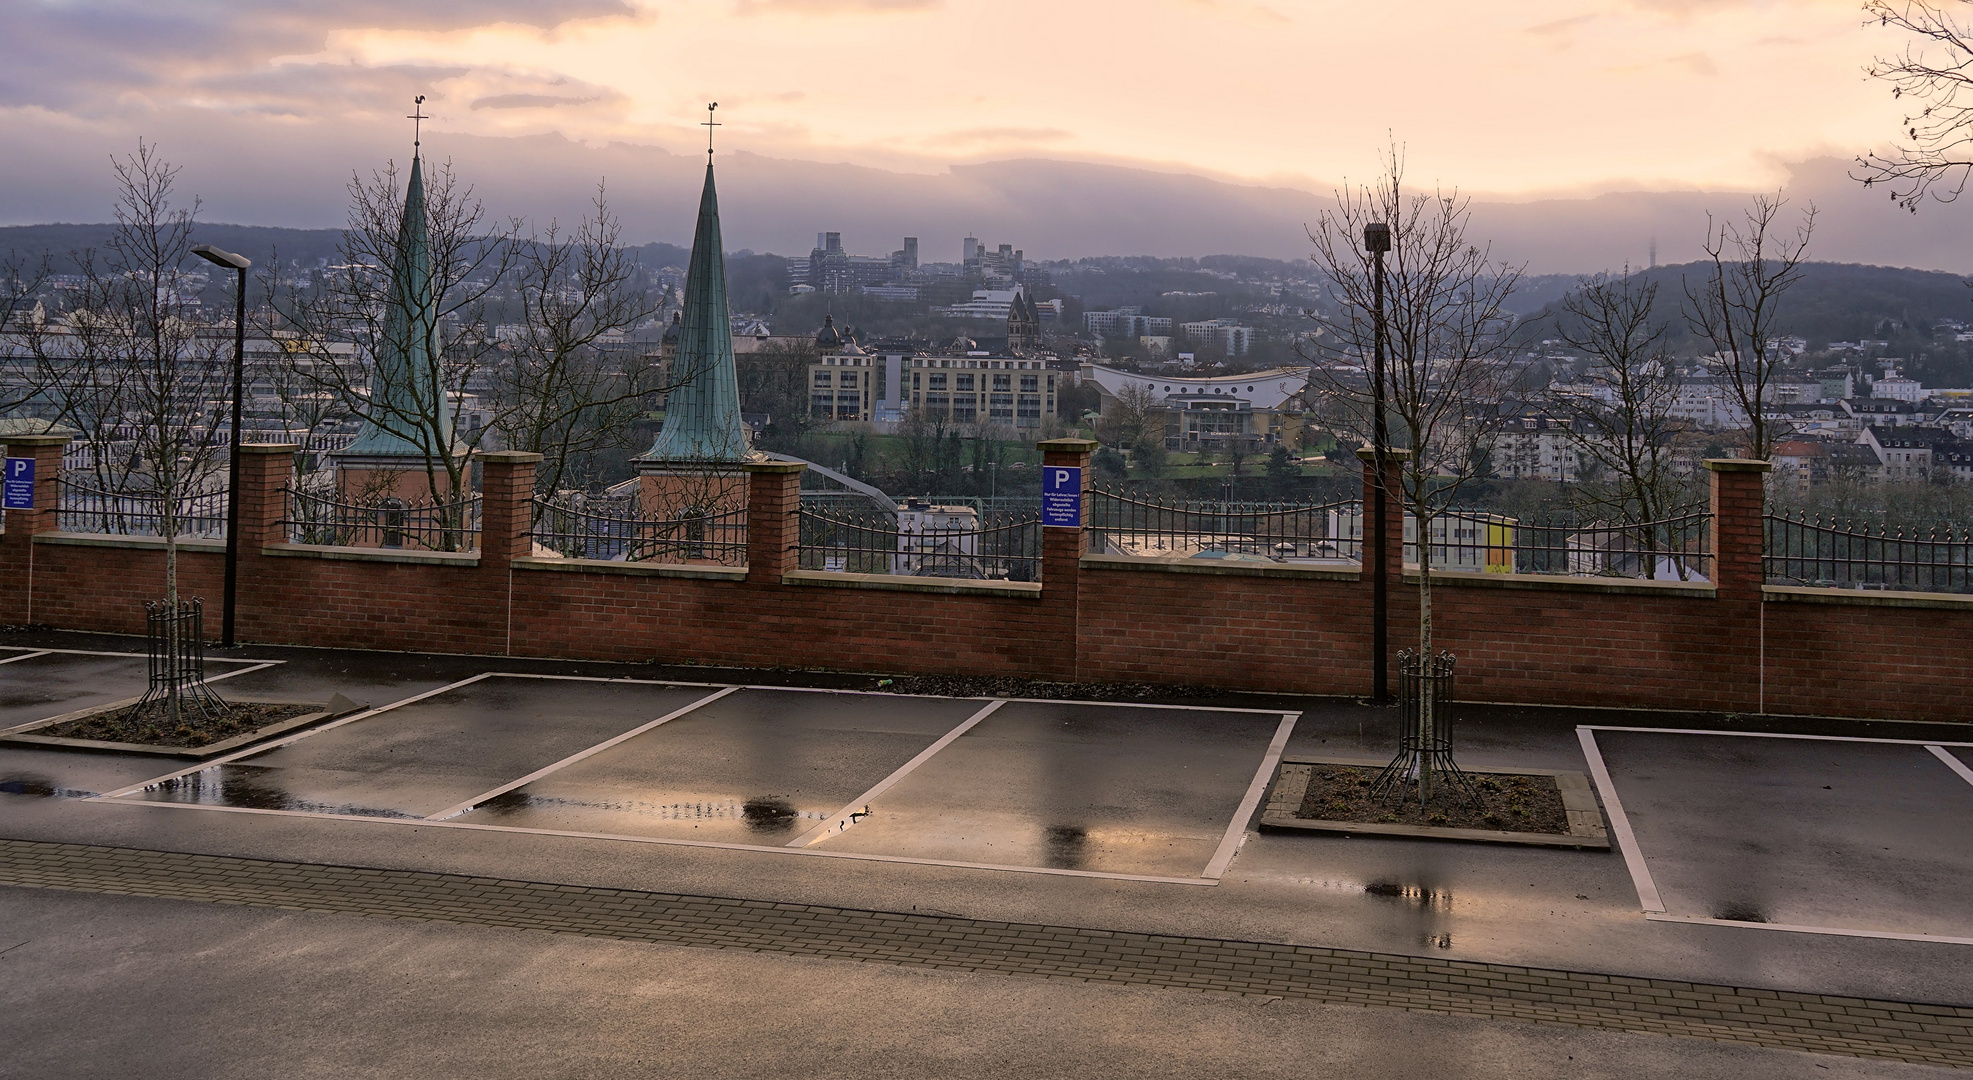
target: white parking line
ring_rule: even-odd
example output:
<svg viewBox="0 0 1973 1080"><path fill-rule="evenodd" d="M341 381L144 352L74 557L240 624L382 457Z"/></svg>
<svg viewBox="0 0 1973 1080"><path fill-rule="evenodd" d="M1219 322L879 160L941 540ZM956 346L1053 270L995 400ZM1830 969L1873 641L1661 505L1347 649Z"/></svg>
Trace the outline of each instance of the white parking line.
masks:
<svg viewBox="0 0 1973 1080"><path fill-rule="evenodd" d="M52 654L134 658L148 658L147 653L52 648L37 650L36 655ZM287 660L258 660L246 658L207 657L207 662L212 663L273 665L287 663ZM12 659L23 659L26 657L13 657Z"/></svg>
<svg viewBox="0 0 1973 1080"><path fill-rule="evenodd" d="M1760 923L1654 912L1646 912L1645 917L1648 921L1721 926L1822 935L1925 942L1964 945L1973 945L1973 938L1963 937L1787 924Z"/></svg>
<svg viewBox="0 0 1973 1080"><path fill-rule="evenodd" d="M1938 758L1962 779L1973 785L1973 770L1958 758L1944 750L1944 744L1930 744L1925 748Z"/></svg>
<svg viewBox="0 0 1973 1080"><path fill-rule="evenodd" d="M21 660L31 659L37 657L49 655L52 650L39 650L24 653L20 655L10 656L0 660L0 664L10 663Z"/></svg>
<svg viewBox="0 0 1973 1080"><path fill-rule="evenodd" d="M819 825L784 846L791 848L805 848L840 833L853 821L858 807L864 807L1005 704L1005 700L994 700L933 743L895 771Z"/></svg>
<svg viewBox="0 0 1973 1080"><path fill-rule="evenodd" d="M1085 705L1105 707L1279 715L1279 709L1209 706L1049 698L1045 699L1015 698L990 699L983 696L955 697L948 700L999 700L1010 703ZM943 695L905 694L891 691L767 685L749 685L748 689L811 693L880 696L912 699L943 698Z"/></svg>
<svg viewBox="0 0 1973 1080"><path fill-rule="evenodd" d="M481 804L610 748L696 710L740 689L738 686L728 686L714 693L600 743L580 751L532 773L489 790L428 816L427 821L443 821L467 812Z"/></svg>
<svg viewBox="0 0 1973 1080"><path fill-rule="evenodd" d="M1247 835L1248 826L1275 772L1300 713L1281 713L1281 720L1260 767L1243 798L1223 838L1203 874L1206 878L1216 880L1222 877Z"/></svg>
<svg viewBox="0 0 1973 1080"><path fill-rule="evenodd" d="M722 842L528 828L459 821L431 821L421 818L392 818L333 813L148 801L120 805L153 808L270 815L389 825L454 829L732 851L742 851L812 858L835 858L898 864L1209 887L1218 886L1218 881L1201 878L1183 878L1096 871L967 862L817 849L801 849Z"/></svg>
<svg viewBox="0 0 1973 1080"><path fill-rule="evenodd" d="M165 782L267 751L289 745L315 735L459 688L491 677L495 674L488 671L396 702L359 712L269 743L253 745L161 776L96 796L90 801L111 800L149 789Z"/></svg>
<svg viewBox="0 0 1973 1080"><path fill-rule="evenodd" d="M1594 737L1594 728L1580 725L1577 730L1592 779L1597 788L1610 822L1610 831L1616 839L1639 896L1641 907L1648 914L1654 912L1663 913L1666 909L1628 821Z"/></svg>
<svg viewBox="0 0 1973 1080"><path fill-rule="evenodd" d="M1933 740L1899 739L1762 732L1617 726L1607 725L1581 725L1577 730L1628 732L1658 734L1676 734L1805 740L1814 741L1835 741L1900 745L1929 745L1973 747L1973 742L1960 742Z"/></svg>

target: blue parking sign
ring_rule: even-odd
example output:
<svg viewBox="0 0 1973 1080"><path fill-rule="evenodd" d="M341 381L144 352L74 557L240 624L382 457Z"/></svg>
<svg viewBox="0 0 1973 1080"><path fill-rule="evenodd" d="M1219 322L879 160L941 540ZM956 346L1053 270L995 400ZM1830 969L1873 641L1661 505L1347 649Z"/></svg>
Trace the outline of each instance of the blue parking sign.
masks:
<svg viewBox="0 0 1973 1080"><path fill-rule="evenodd" d="M1043 526L1078 528L1082 526L1082 469L1078 467L1043 466L1042 521Z"/></svg>
<svg viewBox="0 0 1973 1080"><path fill-rule="evenodd" d="M35 459L9 457L4 459L4 508L30 510L34 508L35 479Z"/></svg>

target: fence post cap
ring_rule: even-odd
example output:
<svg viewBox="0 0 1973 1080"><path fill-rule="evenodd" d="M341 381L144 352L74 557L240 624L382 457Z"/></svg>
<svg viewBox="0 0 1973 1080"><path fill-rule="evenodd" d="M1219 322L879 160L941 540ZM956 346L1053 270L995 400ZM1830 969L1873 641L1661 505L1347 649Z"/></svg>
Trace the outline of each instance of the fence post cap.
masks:
<svg viewBox="0 0 1973 1080"><path fill-rule="evenodd" d="M531 452L510 450L482 451L477 455L482 462L508 465L537 464L543 460L543 455Z"/></svg>
<svg viewBox="0 0 1973 1080"><path fill-rule="evenodd" d="M1396 448L1387 448L1382 452L1385 459L1392 462L1403 462L1410 458L1412 452L1408 449ZM1354 452L1361 462L1373 463L1377 455L1376 451L1370 447L1360 447Z"/></svg>
<svg viewBox="0 0 1973 1080"><path fill-rule="evenodd" d="M1094 452L1100 444L1095 440L1069 437L1039 441L1036 445L1039 450L1076 453L1081 452Z"/></svg>
<svg viewBox="0 0 1973 1080"><path fill-rule="evenodd" d="M299 444L291 443L242 443L239 448L242 454L262 454L269 455L290 454L299 452L301 448Z"/></svg>
<svg viewBox="0 0 1973 1080"><path fill-rule="evenodd" d="M741 463L741 467L746 473L765 474L783 474L798 473L806 469L808 463L800 461L791 461L769 460L765 461L749 461Z"/></svg>
<svg viewBox="0 0 1973 1080"><path fill-rule="evenodd" d="M1771 462L1757 459L1707 459L1703 461L1704 467L1715 472L1769 472L1772 467Z"/></svg>

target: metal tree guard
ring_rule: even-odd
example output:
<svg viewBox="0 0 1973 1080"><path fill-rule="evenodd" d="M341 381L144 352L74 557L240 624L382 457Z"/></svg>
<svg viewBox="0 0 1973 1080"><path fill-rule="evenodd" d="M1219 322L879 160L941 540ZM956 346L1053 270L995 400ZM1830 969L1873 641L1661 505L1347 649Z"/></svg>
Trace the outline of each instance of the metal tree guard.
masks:
<svg viewBox="0 0 1973 1080"><path fill-rule="evenodd" d="M1370 795L1379 801L1401 805L1415 787L1421 808L1440 798L1463 806L1477 805L1477 794L1468 777L1455 765L1453 754L1452 692L1455 656L1442 651L1428 661L1408 648L1399 653L1399 668L1401 735L1399 752L1373 782Z"/></svg>
<svg viewBox="0 0 1973 1080"><path fill-rule="evenodd" d="M146 693L132 709L131 716L141 715L150 705L161 704L168 708L175 698L178 714L214 718L225 713L227 706L205 683L203 644L203 605L200 597L179 603L175 612L168 601L146 601L149 682Z"/></svg>

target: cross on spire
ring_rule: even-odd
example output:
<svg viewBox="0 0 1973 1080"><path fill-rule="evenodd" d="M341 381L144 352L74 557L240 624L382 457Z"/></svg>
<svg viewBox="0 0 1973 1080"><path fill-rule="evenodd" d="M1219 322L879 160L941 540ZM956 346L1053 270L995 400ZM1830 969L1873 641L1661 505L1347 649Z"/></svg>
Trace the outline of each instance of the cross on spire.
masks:
<svg viewBox="0 0 1973 1080"><path fill-rule="evenodd" d="M426 97L425 95L417 95L414 100L414 113L405 117L414 119L414 148L421 144L421 125L422 119L429 118L428 114L423 114L421 107Z"/></svg>
<svg viewBox="0 0 1973 1080"><path fill-rule="evenodd" d="M720 126L713 118L714 112L718 106L717 101L708 105L709 120L701 125L708 127L708 156L710 165L713 154L713 128Z"/></svg>

